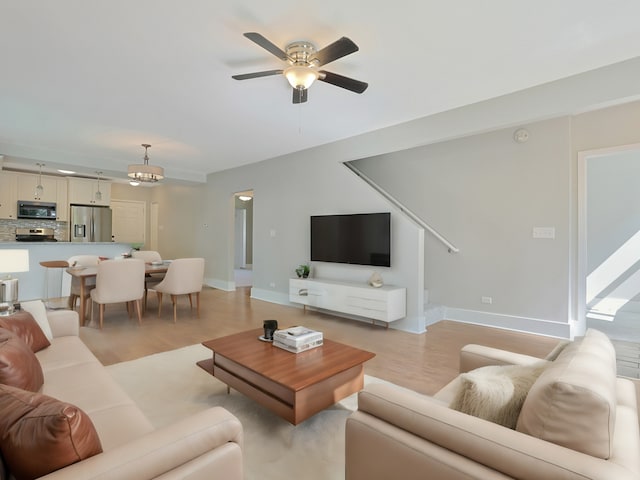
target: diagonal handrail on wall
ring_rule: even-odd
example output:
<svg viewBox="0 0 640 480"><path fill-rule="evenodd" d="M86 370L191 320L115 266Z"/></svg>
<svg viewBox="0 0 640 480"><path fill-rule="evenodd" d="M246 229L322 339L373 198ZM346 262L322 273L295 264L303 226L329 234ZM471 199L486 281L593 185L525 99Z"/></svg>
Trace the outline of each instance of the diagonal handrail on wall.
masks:
<svg viewBox="0 0 640 480"><path fill-rule="evenodd" d="M420 226L432 234L437 239L447 247L449 253L458 253L460 249L456 247L432 227L425 222L384 189L355 166L349 162L342 162L346 167L363 180L406 215Z"/></svg>

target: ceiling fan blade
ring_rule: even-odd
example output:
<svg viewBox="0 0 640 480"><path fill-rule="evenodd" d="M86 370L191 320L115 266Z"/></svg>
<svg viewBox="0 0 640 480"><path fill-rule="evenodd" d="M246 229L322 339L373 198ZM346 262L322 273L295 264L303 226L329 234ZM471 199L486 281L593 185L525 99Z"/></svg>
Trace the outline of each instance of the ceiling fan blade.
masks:
<svg viewBox="0 0 640 480"><path fill-rule="evenodd" d="M306 89L298 89L294 88L293 91L293 103L296 104L303 103L307 102L308 98L308 90Z"/></svg>
<svg viewBox="0 0 640 480"><path fill-rule="evenodd" d="M285 52L260 34L255 32L248 32L243 34L244 36L268 51L277 57L285 61L289 60L289 58Z"/></svg>
<svg viewBox="0 0 640 480"><path fill-rule="evenodd" d="M326 71L320 71L320 76L319 74L318 80L361 94L367 89L369 83L362 82L354 79L330 72Z"/></svg>
<svg viewBox="0 0 640 480"><path fill-rule="evenodd" d="M270 70L268 71L264 71L237 75L233 75L232 78L238 80L243 80L262 77L275 75L284 73L283 70Z"/></svg>
<svg viewBox="0 0 640 480"><path fill-rule="evenodd" d="M314 58L318 60L319 62L318 66L322 66L342 57L358 51L359 49L357 45L353 41L346 37L343 37L320 50L315 54Z"/></svg>

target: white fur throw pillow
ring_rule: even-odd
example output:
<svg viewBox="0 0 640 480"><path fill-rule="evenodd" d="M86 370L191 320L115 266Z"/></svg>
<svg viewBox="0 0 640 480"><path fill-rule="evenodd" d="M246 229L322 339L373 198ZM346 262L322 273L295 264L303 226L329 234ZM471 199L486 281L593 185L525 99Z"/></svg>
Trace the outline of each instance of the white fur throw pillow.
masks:
<svg viewBox="0 0 640 480"><path fill-rule="evenodd" d="M460 388L451 403L450 408L502 425L511 429L515 429L520 411L530 388L549 363L545 361L527 365L489 366L476 369L460 375Z"/></svg>

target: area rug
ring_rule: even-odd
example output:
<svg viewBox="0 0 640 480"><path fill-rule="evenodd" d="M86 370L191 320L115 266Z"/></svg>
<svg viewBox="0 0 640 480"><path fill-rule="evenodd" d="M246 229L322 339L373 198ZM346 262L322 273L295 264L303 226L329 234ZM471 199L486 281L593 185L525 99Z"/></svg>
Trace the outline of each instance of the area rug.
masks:
<svg viewBox="0 0 640 480"><path fill-rule="evenodd" d="M357 395L352 395L334 406L319 413L297 426L292 425L234 390L227 394L226 385L196 366L195 362L211 356L211 351L199 344L109 366L107 368L114 378L127 392L157 428L213 406L223 406L241 421L244 431L244 447L243 451L246 480L307 479L330 480L344 478L344 437L346 417L357 408ZM382 380L366 376L365 383L386 383Z"/></svg>

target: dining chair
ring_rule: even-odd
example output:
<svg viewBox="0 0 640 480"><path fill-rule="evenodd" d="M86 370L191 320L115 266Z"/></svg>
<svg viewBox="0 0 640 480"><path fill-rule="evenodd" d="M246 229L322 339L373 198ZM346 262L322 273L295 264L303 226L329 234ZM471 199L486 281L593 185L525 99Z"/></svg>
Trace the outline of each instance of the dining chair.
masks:
<svg viewBox="0 0 640 480"><path fill-rule="evenodd" d="M91 321L94 317L93 312L95 303L99 304L99 325L101 330L103 326L105 304L109 304L126 302L130 318L132 311L131 304L135 304L139 325L142 321L141 304L144 293L145 266L144 261L137 259L124 259L122 260L106 260L99 263L97 268L96 285L90 294L91 298Z"/></svg>
<svg viewBox="0 0 640 480"><path fill-rule="evenodd" d="M197 314L199 318L200 312L200 293L202 289L204 276L204 258L183 258L173 260L169 266L163 281L154 286L153 289L157 292L158 302L158 316L160 316L162 307L162 297L165 293L170 295L173 305L173 319L175 324L177 317L177 299L178 295L188 295L192 311L193 305L192 295L196 294Z"/></svg>
<svg viewBox="0 0 640 480"><path fill-rule="evenodd" d="M69 309L74 310L78 299L82 302L84 302L84 311L87 312L86 303L90 297L90 292L95 286L95 278L89 278L85 279L85 294L84 298L81 298L80 278L72 277L71 281L70 292L68 303ZM99 256L95 255L76 255L69 258L67 261L70 267L94 267L98 265L99 261Z"/></svg>
<svg viewBox="0 0 640 480"><path fill-rule="evenodd" d="M163 280L165 275L164 273L155 273L151 274L147 273L145 276L145 287L143 308L146 312L147 303L148 290L153 288L155 285ZM162 260L161 256L158 251L146 250L134 250L132 253L132 258L138 258L144 260L145 263L161 262Z"/></svg>

